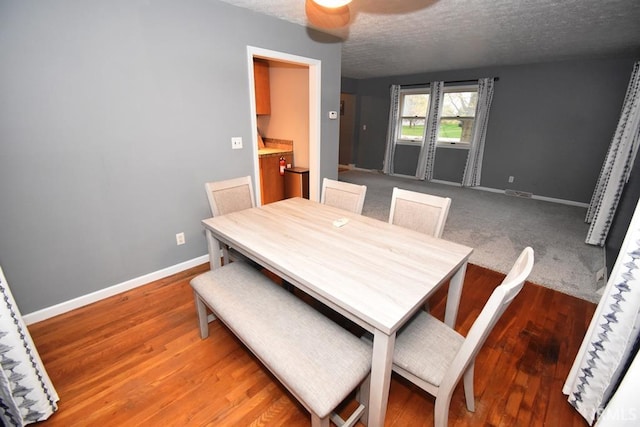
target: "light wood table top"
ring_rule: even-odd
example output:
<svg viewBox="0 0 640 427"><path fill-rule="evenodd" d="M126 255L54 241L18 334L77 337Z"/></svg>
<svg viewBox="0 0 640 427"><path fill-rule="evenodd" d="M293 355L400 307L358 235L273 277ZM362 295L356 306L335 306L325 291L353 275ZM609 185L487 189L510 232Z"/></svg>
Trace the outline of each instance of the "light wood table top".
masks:
<svg viewBox="0 0 640 427"><path fill-rule="evenodd" d="M227 244L373 333L374 340L368 425L383 426L388 395L395 333L426 301L441 285L451 279L448 296L445 323L454 326L466 267L472 248L426 235L381 221L300 198L293 198L254 208L203 220L207 233L212 269L220 265L219 242ZM341 227L333 223L342 219L347 220Z"/></svg>
<svg viewBox="0 0 640 427"><path fill-rule="evenodd" d="M217 237L305 291L322 297L338 307L370 325L367 329L376 328L388 334L396 331L419 306L467 260L472 251L469 247L435 238L370 218L299 198L294 198L256 208L204 220L204 224ZM332 222L343 218L349 219L342 227L335 227Z"/></svg>

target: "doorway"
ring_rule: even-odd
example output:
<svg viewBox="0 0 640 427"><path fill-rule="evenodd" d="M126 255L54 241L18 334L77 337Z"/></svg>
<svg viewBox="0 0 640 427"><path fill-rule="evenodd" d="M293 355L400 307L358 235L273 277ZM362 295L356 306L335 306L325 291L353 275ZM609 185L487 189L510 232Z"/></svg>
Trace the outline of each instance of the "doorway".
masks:
<svg viewBox="0 0 640 427"><path fill-rule="evenodd" d="M341 93L340 98L340 122L339 145L339 166L342 165L350 167L353 165L353 151L355 135L355 109L356 95L345 93Z"/></svg>
<svg viewBox="0 0 640 427"><path fill-rule="evenodd" d="M254 59L261 59L281 64L291 64L297 67L302 67L308 70L308 158L309 180L309 198L318 202L320 191L320 104L321 82L321 64L319 60L313 59L255 47L247 46L247 59L250 85L249 85L252 128L252 141L254 164L254 175L257 188L261 188L259 159L258 154L258 121L256 113L253 63ZM258 204L262 204L258 190L256 194Z"/></svg>

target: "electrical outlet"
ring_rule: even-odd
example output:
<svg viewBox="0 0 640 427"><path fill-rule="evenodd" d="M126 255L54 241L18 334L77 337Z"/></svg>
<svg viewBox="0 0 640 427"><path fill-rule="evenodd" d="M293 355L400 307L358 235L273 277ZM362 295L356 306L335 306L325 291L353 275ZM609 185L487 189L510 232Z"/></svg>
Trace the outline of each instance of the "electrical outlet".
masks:
<svg viewBox="0 0 640 427"><path fill-rule="evenodd" d="M243 147L242 137L233 137L231 138L232 144L232 149L242 149Z"/></svg>
<svg viewBox="0 0 640 427"><path fill-rule="evenodd" d="M509 176L508 181L509 183L513 183L514 181L514 176Z"/></svg>
<svg viewBox="0 0 640 427"><path fill-rule="evenodd" d="M186 242L184 232L181 232L176 234L176 244L179 245L184 245Z"/></svg>

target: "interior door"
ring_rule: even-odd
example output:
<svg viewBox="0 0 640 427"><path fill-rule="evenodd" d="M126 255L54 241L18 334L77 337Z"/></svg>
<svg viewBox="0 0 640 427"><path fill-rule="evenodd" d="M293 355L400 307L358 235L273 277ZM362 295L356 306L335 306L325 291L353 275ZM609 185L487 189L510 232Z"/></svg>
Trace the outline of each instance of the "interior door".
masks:
<svg viewBox="0 0 640 427"><path fill-rule="evenodd" d="M352 94L341 93L340 100L340 122L339 145L339 164L347 166L353 164L353 150L355 130L355 104L356 96Z"/></svg>

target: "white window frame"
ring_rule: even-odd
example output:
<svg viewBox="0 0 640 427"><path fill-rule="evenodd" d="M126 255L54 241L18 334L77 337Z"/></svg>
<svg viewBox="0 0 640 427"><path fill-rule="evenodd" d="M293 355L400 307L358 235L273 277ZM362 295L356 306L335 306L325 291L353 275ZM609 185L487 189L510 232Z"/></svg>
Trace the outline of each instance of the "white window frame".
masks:
<svg viewBox="0 0 640 427"><path fill-rule="evenodd" d="M455 85L445 86L443 89L443 98L446 93L465 92L478 92L478 84L464 84L462 85ZM438 139L436 146L438 148L464 149L469 150L471 145L470 142L458 142L446 141ZM475 113L474 116L439 116L438 121L450 119L454 120L461 119L467 119L472 118L475 126Z"/></svg>
<svg viewBox="0 0 640 427"><path fill-rule="evenodd" d="M396 129L394 131L394 136L396 145L422 146L424 142L424 131L421 139L415 140L405 139L401 138L402 130L402 121L404 116L402 116L402 108L404 97L405 95L420 94L429 95L429 101L424 119L426 128L429 113L431 106L431 90L430 85L412 88L400 89L398 100L399 105L397 109L398 113Z"/></svg>

